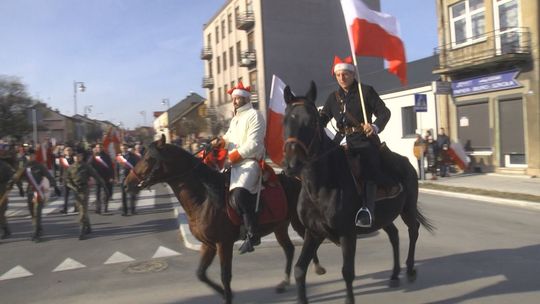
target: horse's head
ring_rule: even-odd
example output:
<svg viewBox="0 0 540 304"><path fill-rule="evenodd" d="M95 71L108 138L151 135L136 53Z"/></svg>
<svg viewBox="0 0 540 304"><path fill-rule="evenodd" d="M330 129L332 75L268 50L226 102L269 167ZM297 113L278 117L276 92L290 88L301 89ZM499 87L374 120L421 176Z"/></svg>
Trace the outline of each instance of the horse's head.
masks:
<svg viewBox="0 0 540 304"><path fill-rule="evenodd" d="M289 86L284 89L284 98L287 105L283 122L284 126L285 143L284 148L284 172L288 175L298 175L306 163L308 163L318 152L322 136L322 130L319 124L319 114L315 104L316 94L316 87L314 82L312 81L309 89L305 96L298 97L293 94Z"/></svg>
<svg viewBox="0 0 540 304"><path fill-rule="evenodd" d="M173 145L167 144L163 135L160 139L150 144L144 156L130 172L125 181L124 184L129 187L145 188L161 182L167 182L173 177L181 177L180 173L193 168L195 160L195 158L187 152Z"/></svg>

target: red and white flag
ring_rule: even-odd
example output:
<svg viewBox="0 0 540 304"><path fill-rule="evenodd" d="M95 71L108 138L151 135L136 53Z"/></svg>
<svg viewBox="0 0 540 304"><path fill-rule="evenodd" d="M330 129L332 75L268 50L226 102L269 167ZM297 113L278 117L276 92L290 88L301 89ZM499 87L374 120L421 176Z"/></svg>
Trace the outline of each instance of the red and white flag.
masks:
<svg viewBox="0 0 540 304"><path fill-rule="evenodd" d="M390 72L398 76L403 86L407 84L407 76L405 52L404 45L398 34L399 30L396 18L390 15L369 9L361 0L341 0L341 5L345 19L346 25L352 52L358 56L384 57L388 62Z"/></svg>
<svg viewBox="0 0 540 304"><path fill-rule="evenodd" d="M283 94L286 84L279 78L273 74L269 105L267 115L267 126L266 130L265 143L267 154L276 165L281 165L283 158L283 147L284 143L283 134L283 119L286 106Z"/></svg>
<svg viewBox="0 0 540 304"><path fill-rule="evenodd" d="M111 159L115 159L116 155L121 152L120 151L120 137L116 129L114 129L113 129L112 125L108 130L103 139L103 147L105 152L109 155ZM114 162L113 164L113 170L114 168Z"/></svg>

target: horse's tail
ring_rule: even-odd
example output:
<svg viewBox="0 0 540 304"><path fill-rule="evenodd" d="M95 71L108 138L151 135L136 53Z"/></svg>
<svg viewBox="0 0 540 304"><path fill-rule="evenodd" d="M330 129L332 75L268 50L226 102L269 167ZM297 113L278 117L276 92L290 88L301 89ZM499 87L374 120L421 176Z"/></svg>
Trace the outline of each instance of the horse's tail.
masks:
<svg viewBox="0 0 540 304"><path fill-rule="evenodd" d="M430 220L422 214L419 208L419 206L417 206L416 213L416 218L421 225L433 235L436 229L435 225L433 224L431 220Z"/></svg>

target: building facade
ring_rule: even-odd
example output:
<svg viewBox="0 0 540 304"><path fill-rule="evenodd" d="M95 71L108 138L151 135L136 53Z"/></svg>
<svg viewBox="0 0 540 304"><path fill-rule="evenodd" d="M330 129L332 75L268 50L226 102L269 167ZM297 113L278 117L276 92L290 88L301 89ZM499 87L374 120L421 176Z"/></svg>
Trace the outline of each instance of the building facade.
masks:
<svg viewBox="0 0 540 304"><path fill-rule="evenodd" d="M251 86L253 103L265 116L267 107L266 101L270 95L272 76L276 75L298 92L306 92L312 79L318 86L318 104L322 104L330 92L336 85L331 73L332 62L335 55L342 57L350 56L350 52L344 20L339 1L315 0L228 0L216 14L204 25L203 34L204 44L200 58L205 61L205 74L203 83L208 101L209 113L219 115L218 120L228 121L233 115L232 106L227 91L241 81L246 86ZM384 68L383 59L373 58L359 58L360 73L367 73ZM375 10L380 10L379 0L369 0L365 3Z"/></svg>
<svg viewBox="0 0 540 304"><path fill-rule="evenodd" d="M438 116L441 127L448 129L451 139L461 142L471 159L473 171L514 173L531 175L540 175L540 84L539 42L540 38L539 25L539 1L523 0L437 0L439 46L436 50L439 57L439 64L433 71L452 86L452 93L438 99Z"/></svg>

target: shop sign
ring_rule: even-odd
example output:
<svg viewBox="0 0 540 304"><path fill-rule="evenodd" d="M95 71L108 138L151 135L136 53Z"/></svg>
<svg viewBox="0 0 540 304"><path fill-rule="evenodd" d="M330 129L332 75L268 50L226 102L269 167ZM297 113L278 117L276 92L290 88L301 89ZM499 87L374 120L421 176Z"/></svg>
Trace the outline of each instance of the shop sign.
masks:
<svg viewBox="0 0 540 304"><path fill-rule="evenodd" d="M521 84L516 79L519 72L518 70L514 70L480 77L461 80L452 82L452 95L455 97L494 91L521 87Z"/></svg>

